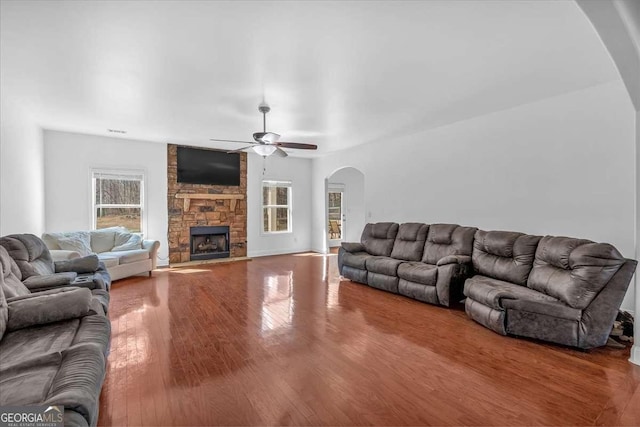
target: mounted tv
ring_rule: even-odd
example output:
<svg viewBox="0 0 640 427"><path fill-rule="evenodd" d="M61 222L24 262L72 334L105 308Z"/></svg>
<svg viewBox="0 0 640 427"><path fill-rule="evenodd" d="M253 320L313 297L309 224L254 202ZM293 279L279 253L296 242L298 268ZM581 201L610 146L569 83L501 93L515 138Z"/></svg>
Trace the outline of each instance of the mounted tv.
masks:
<svg viewBox="0 0 640 427"><path fill-rule="evenodd" d="M240 186L240 153L228 153L221 151L193 148L191 147L177 147L177 182L182 183L231 186Z"/></svg>

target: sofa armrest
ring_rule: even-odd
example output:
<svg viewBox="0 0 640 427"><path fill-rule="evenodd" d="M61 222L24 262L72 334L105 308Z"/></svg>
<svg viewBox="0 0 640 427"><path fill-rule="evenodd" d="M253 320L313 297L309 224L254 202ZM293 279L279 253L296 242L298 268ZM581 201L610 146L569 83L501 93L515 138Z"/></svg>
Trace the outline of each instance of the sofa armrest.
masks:
<svg viewBox="0 0 640 427"><path fill-rule="evenodd" d="M71 259L80 258L81 257L80 253L76 251L64 250L50 250L50 253L54 262L61 261L69 260Z"/></svg>
<svg viewBox="0 0 640 427"><path fill-rule="evenodd" d="M341 247L346 251L350 253L354 253L361 252L365 251L365 250L364 246L360 243L352 242L341 242Z"/></svg>
<svg viewBox="0 0 640 427"><path fill-rule="evenodd" d="M84 273L93 273L97 271L99 267L99 262L98 256L94 254L80 258L76 258L68 260L62 261L58 261L54 263L56 273L69 272L73 272L81 274Z"/></svg>
<svg viewBox="0 0 640 427"><path fill-rule="evenodd" d="M471 256L465 255L450 255L442 258L437 262L437 266L441 266L449 264L468 264L472 262Z"/></svg>
<svg viewBox="0 0 640 427"><path fill-rule="evenodd" d="M31 276L24 280L23 283L31 292L36 292L47 289L68 286L77 278L77 274L73 272L69 272L65 273L60 273L45 275L37 275Z"/></svg>
<svg viewBox="0 0 640 427"><path fill-rule="evenodd" d="M83 317L93 312L91 306L92 294L88 289L72 288L60 289L37 293L32 295L8 299L8 315L7 330L11 331L38 325L42 325L55 322Z"/></svg>
<svg viewBox="0 0 640 427"><path fill-rule="evenodd" d="M156 269L157 263L157 254L160 244L160 242L156 240L143 240L142 244L142 248L148 250L149 252L150 259L152 260L152 269Z"/></svg>

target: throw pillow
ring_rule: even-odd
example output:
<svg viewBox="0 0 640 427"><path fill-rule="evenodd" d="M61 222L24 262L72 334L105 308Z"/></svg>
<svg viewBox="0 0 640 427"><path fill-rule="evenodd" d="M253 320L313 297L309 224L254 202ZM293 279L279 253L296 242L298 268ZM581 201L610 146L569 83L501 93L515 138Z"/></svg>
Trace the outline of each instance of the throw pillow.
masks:
<svg viewBox="0 0 640 427"><path fill-rule="evenodd" d="M82 257L87 256L93 253L90 244L90 236L89 232L77 232L71 237L58 238L58 244L62 250L69 250L78 252Z"/></svg>
<svg viewBox="0 0 640 427"><path fill-rule="evenodd" d="M126 251L140 249L142 248L142 236L138 234L135 234L127 232L117 232L115 238L115 245L112 249L112 251Z"/></svg>

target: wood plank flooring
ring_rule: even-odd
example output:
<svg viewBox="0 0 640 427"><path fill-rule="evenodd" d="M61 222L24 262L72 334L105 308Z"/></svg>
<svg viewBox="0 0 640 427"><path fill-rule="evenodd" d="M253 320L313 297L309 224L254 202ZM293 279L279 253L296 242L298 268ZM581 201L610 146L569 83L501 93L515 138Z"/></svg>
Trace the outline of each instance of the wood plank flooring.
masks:
<svg viewBox="0 0 640 427"><path fill-rule="evenodd" d="M111 294L112 347L100 403L100 425L507 425L640 425L640 367L628 363L629 350L598 349L587 352L521 339L502 337L469 320L461 307L447 310L339 279L335 255L299 254L255 259L251 261L158 271L150 278L136 277L115 282Z"/></svg>

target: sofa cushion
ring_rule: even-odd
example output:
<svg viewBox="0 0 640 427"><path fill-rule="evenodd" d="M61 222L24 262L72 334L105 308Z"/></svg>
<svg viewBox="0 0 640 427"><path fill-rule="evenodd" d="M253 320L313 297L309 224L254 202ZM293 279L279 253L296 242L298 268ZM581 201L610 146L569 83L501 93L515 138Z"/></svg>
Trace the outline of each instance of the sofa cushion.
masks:
<svg viewBox="0 0 640 427"><path fill-rule="evenodd" d="M383 274L389 276L396 276L398 267L403 261L388 257L383 257L375 256L366 259L366 268L368 272Z"/></svg>
<svg viewBox="0 0 640 427"><path fill-rule="evenodd" d="M122 232L127 232L126 228L118 226L113 227L109 227L90 231L90 244L93 252L98 253L106 252L111 251L114 246L116 245L115 241L117 233Z"/></svg>
<svg viewBox="0 0 640 427"><path fill-rule="evenodd" d="M526 285L528 277L532 267L536 249L541 237L514 232L502 231L488 231L478 230L475 234L475 239L473 245L472 261L475 271L485 276L522 285Z"/></svg>
<svg viewBox="0 0 640 427"><path fill-rule="evenodd" d="M62 250L73 251L78 252L82 257L87 256L93 253L89 243L88 234L87 234L86 238L78 238L74 237L64 238L58 238L58 244Z"/></svg>
<svg viewBox="0 0 640 427"><path fill-rule="evenodd" d="M47 398L48 391L57 373L63 358L61 353L51 353L38 358L32 358L9 366L0 370L0 389L13 391L10 393L0 393L0 406L23 405L31 405L38 404Z"/></svg>
<svg viewBox="0 0 640 427"><path fill-rule="evenodd" d="M389 222L375 224L371 223L367 224L364 229L361 238L361 242L365 248L367 253L378 256L390 256L392 251L396 236L399 228L398 224Z"/></svg>
<svg viewBox="0 0 640 427"><path fill-rule="evenodd" d="M533 313L575 321L580 321L582 316L582 310L576 309L569 306L560 301L537 300L525 299L503 299L502 304L506 310L515 310L529 313Z"/></svg>
<svg viewBox="0 0 640 427"><path fill-rule="evenodd" d="M71 232L66 232L46 233L42 235L42 239L50 250L70 250L78 252L83 256L90 255L93 251L91 248L91 237L89 231L75 231ZM61 239L64 239L64 245L60 244ZM65 249L65 246L70 249Z"/></svg>
<svg viewBox="0 0 640 427"><path fill-rule="evenodd" d="M118 257L119 261L119 265L121 265L135 262L140 261L148 260L150 255L149 251L145 249L137 249L139 250L116 251L110 251L99 255L106 255Z"/></svg>
<svg viewBox="0 0 640 427"><path fill-rule="evenodd" d="M98 400L105 373L105 358L99 347L91 344L74 346L61 352L51 353L39 358L32 358L0 370L0 388L13 391L9 393L0 393L0 406L19 405L62 405L80 414L87 420L87 424L93 425L97 424Z"/></svg>
<svg viewBox="0 0 640 427"><path fill-rule="evenodd" d="M404 223L399 226L398 233L395 240L392 251L391 256L393 258L409 261L418 261L421 259L429 226L421 223Z"/></svg>
<svg viewBox="0 0 640 427"><path fill-rule="evenodd" d="M573 308L580 309L586 308L600 291L609 281L625 262L624 257L610 244L595 243L589 240L560 237L545 236L541 240L536 250L534 264L527 283L528 287L559 299Z"/></svg>
<svg viewBox="0 0 640 427"><path fill-rule="evenodd" d="M110 268L119 265L120 261L120 257L116 255L112 254L108 252L104 252L106 253L101 253L97 254L99 259L99 260L103 262L106 268Z"/></svg>
<svg viewBox="0 0 640 427"><path fill-rule="evenodd" d="M20 296L28 295L31 293L27 287L21 282L21 274L20 270L15 262L4 247L0 245L0 270L2 273L2 279L0 279L0 286L2 286L5 298L10 298Z"/></svg>
<svg viewBox="0 0 640 427"><path fill-rule="evenodd" d="M27 357L32 357L37 358L49 353L61 352L71 346L76 335L80 324L80 319L74 319L65 321L42 325L35 327L21 329L7 333L3 339L1 346L2 358L0 358L0 369L19 363Z"/></svg>
<svg viewBox="0 0 640 427"><path fill-rule="evenodd" d="M142 235L128 232L129 231L121 231L116 234L114 247L110 251L114 252L134 250L138 249L142 249Z"/></svg>
<svg viewBox="0 0 640 427"><path fill-rule="evenodd" d="M474 235L477 229L472 227L464 227L454 224L432 224L429 227L422 258L422 262L435 265L441 259L450 255L471 255Z"/></svg>
<svg viewBox="0 0 640 427"><path fill-rule="evenodd" d="M438 270L436 266L419 262L403 262L398 268L398 277L407 281L427 285L435 286L437 281L437 276Z"/></svg>
<svg viewBox="0 0 640 427"><path fill-rule="evenodd" d="M523 286L504 281L491 278L485 276L477 275L466 280L464 286L464 295L473 300L495 309L504 309L502 302L503 299L521 299L535 301L559 302L557 299Z"/></svg>
<svg viewBox="0 0 640 427"><path fill-rule="evenodd" d="M8 320L8 307L5 295L2 287L0 284L0 341L2 340L7 328ZM2 266L0 263L0 281L4 280L3 279Z"/></svg>

